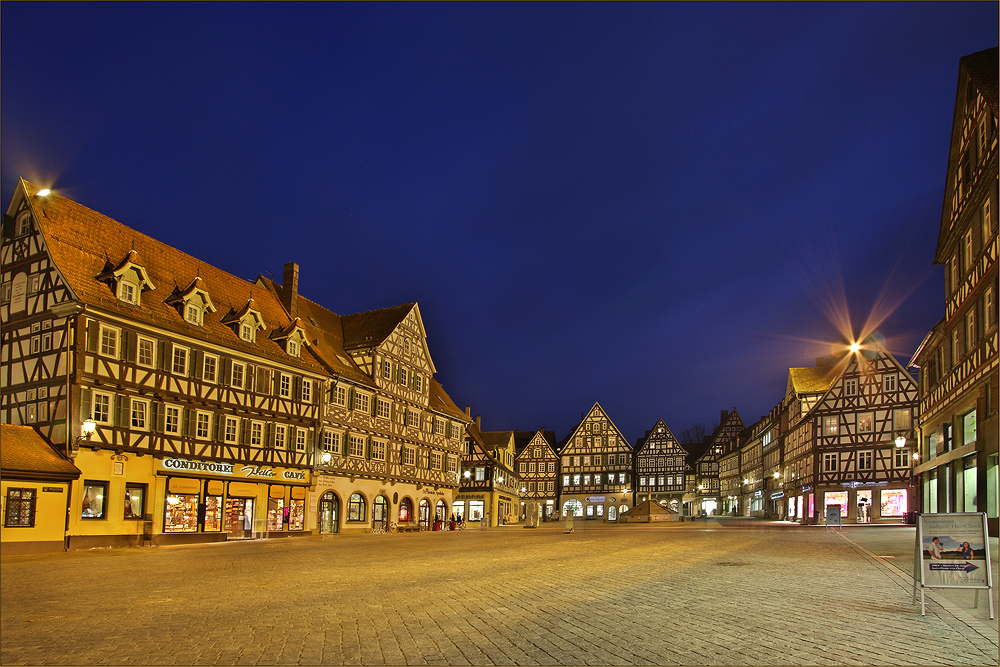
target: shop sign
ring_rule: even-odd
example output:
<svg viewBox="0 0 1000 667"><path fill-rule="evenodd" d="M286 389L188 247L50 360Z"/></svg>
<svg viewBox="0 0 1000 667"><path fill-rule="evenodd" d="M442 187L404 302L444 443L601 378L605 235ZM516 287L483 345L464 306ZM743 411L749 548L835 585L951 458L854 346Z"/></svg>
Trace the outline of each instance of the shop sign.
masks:
<svg viewBox="0 0 1000 667"><path fill-rule="evenodd" d="M769 495L771 500L776 500L784 497L784 495L785 495L783 491L779 492L773 492Z"/></svg>
<svg viewBox="0 0 1000 667"><path fill-rule="evenodd" d="M485 494L460 494L455 500L485 500Z"/></svg>
<svg viewBox="0 0 1000 667"><path fill-rule="evenodd" d="M917 523L913 580L915 598L918 581L920 586L922 614L925 613L924 588L992 588L991 565L986 513L934 513L917 515ZM991 591L987 596L990 601L990 619L995 618Z"/></svg>
<svg viewBox="0 0 1000 667"><path fill-rule="evenodd" d="M607 497L604 496L591 496L585 498L586 502L591 503L604 503Z"/></svg>
<svg viewBox="0 0 1000 667"><path fill-rule="evenodd" d="M242 464L220 461L198 461L176 458L166 458L157 462L161 471L173 473L203 473L250 479L259 479L272 481L307 482L306 471L294 469L276 468L269 466L248 464Z"/></svg>
<svg viewBox="0 0 1000 667"><path fill-rule="evenodd" d="M64 489L61 487L46 487L42 486L42 492L57 493L63 493Z"/></svg>
<svg viewBox="0 0 1000 667"><path fill-rule="evenodd" d="M887 486L888 482L886 481L870 481L868 482L854 481L840 483L842 487L850 488L867 487L880 487Z"/></svg>
<svg viewBox="0 0 1000 667"><path fill-rule="evenodd" d="M754 491L753 496L756 498L761 498L763 494L762 490L758 490L760 489Z"/></svg>

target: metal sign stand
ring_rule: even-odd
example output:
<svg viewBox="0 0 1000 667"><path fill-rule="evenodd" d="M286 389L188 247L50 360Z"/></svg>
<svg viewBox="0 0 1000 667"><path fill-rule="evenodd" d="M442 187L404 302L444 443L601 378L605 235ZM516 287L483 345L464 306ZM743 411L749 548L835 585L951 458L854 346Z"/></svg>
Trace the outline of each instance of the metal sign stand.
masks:
<svg viewBox="0 0 1000 667"><path fill-rule="evenodd" d="M842 528L841 505L836 504L825 505L826 513L826 530L831 531L835 526L838 530L838 532L842 532Z"/></svg>
<svg viewBox="0 0 1000 667"><path fill-rule="evenodd" d="M917 516L913 581L913 602L916 602L918 582L920 589L921 615L926 616L925 589L930 588L955 588L974 589L974 608L978 608L979 590L987 590L991 620L995 619L992 591L992 576L986 513L971 513L941 514L935 513ZM975 575L971 574L985 567L985 578L981 584L974 583L982 574ZM984 560L974 556L977 550L983 552ZM924 534L933 534L928 543L924 543ZM958 549L945 549L953 543L959 544ZM960 554L956 557L945 554ZM937 581L927 581L931 577Z"/></svg>

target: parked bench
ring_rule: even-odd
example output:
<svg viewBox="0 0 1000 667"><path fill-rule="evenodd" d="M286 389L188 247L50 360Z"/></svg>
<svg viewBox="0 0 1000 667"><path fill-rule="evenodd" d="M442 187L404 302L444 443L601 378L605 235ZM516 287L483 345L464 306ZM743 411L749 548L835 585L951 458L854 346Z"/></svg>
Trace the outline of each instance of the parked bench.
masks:
<svg viewBox="0 0 1000 667"><path fill-rule="evenodd" d="M402 523L397 526L397 532L417 532L423 529L422 528L419 523Z"/></svg>

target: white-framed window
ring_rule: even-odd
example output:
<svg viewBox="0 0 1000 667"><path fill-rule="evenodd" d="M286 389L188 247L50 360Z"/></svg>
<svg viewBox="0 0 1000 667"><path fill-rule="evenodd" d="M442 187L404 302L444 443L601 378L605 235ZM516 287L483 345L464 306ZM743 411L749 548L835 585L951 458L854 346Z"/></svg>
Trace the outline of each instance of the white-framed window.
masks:
<svg viewBox="0 0 1000 667"><path fill-rule="evenodd" d="M291 397L291 376L282 372L279 376L279 381L278 394L282 397Z"/></svg>
<svg viewBox="0 0 1000 667"><path fill-rule="evenodd" d="M858 470L865 471L872 470L874 466L874 452L871 450L863 450L857 452Z"/></svg>
<svg viewBox="0 0 1000 667"><path fill-rule="evenodd" d="M452 439L457 439L461 437L461 428L459 424L453 423L451 426L451 433L450 435Z"/></svg>
<svg viewBox="0 0 1000 667"><path fill-rule="evenodd" d="M391 417L391 405L389 401L377 397L377 416L387 419Z"/></svg>
<svg viewBox="0 0 1000 667"><path fill-rule="evenodd" d="M282 448L286 446L287 442L286 434L287 432L287 427L283 424L274 424L274 435L273 446L276 448Z"/></svg>
<svg viewBox="0 0 1000 667"><path fill-rule="evenodd" d="M548 469L547 471L551 473L556 471L555 470L555 462L549 462L548 465Z"/></svg>
<svg viewBox="0 0 1000 667"><path fill-rule="evenodd" d="M618 481L619 484L625 484L626 482L626 473L619 473L618 476L619 480ZM610 474L609 476L609 482L613 481L612 480L612 476Z"/></svg>
<svg viewBox="0 0 1000 667"><path fill-rule="evenodd" d="M94 391L92 395L92 417L96 423L111 424L111 417L112 395L102 392Z"/></svg>
<svg viewBox="0 0 1000 667"><path fill-rule="evenodd" d="M322 445L323 451L328 452L335 453L339 452L340 434L328 429L323 430Z"/></svg>
<svg viewBox="0 0 1000 667"><path fill-rule="evenodd" d="M839 432L839 417L835 415L830 416L825 416L823 419L823 431L824 435L837 435Z"/></svg>
<svg viewBox="0 0 1000 667"><path fill-rule="evenodd" d="M99 349L100 355L118 358L118 354L120 330L116 328L104 326L102 323L99 327L100 342Z"/></svg>
<svg viewBox="0 0 1000 667"><path fill-rule="evenodd" d="M823 472L836 472L838 469L838 453L823 453Z"/></svg>
<svg viewBox="0 0 1000 667"><path fill-rule="evenodd" d="M36 294L39 290L40 278L39 274L33 274L29 276L27 290L28 294Z"/></svg>
<svg viewBox="0 0 1000 667"><path fill-rule="evenodd" d="M970 228L965 234L963 239L962 266L963 272L967 272L971 268L973 257L972 228Z"/></svg>
<svg viewBox="0 0 1000 667"><path fill-rule="evenodd" d="M248 342L254 342L255 338L256 327L247 322L241 322L239 329L239 334L241 339Z"/></svg>
<svg viewBox="0 0 1000 667"><path fill-rule="evenodd" d="M371 396L367 394L356 392L355 395L355 404L354 409L364 412L371 412Z"/></svg>
<svg viewBox="0 0 1000 667"><path fill-rule="evenodd" d="M847 378L844 382L844 390L846 396L852 396L857 394L858 382L856 378Z"/></svg>
<svg viewBox="0 0 1000 667"><path fill-rule="evenodd" d="M217 379L218 367L218 357L213 355L205 354L203 360L203 368L202 379L206 382L215 383Z"/></svg>
<svg viewBox="0 0 1000 667"><path fill-rule="evenodd" d="M137 361L138 365L149 368L155 367L156 353L156 344L155 340L141 336L137 336Z"/></svg>
<svg viewBox="0 0 1000 667"><path fill-rule="evenodd" d="M392 366L390 361L386 360L381 360L381 374L382 378L387 379L392 379Z"/></svg>
<svg viewBox="0 0 1000 667"><path fill-rule="evenodd" d="M377 460L385 460L386 456L386 443L378 441L373 441L372 446L372 459Z"/></svg>
<svg viewBox="0 0 1000 667"><path fill-rule="evenodd" d="M872 432L874 428L874 415L870 411L865 413L859 413L857 416L857 432Z"/></svg>
<svg viewBox="0 0 1000 667"><path fill-rule="evenodd" d="M31 218L29 213L26 211L17 218L15 236L22 236L29 233L31 226Z"/></svg>
<svg viewBox="0 0 1000 667"><path fill-rule="evenodd" d="M973 410L961 416L962 434L961 432L962 445L967 445L977 441L977 411Z"/></svg>
<svg viewBox="0 0 1000 667"><path fill-rule="evenodd" d="M149 402L143 399L132 398L130 409L130 425L132 429L141 430L146 430L148 427Z"/></svg>
<svg viewBox="0 0 1000 667"><path fill-rule="evenodd" d="M39 353L41 349L41 341L40 336L33 336L30 340L30 353L35 354Z"/></svg>
<svg viewBox="0 0 1000 667"><path fill-rule="evenodd" d="M299 357L300 355L300 346L297 340L290 338L287 341L286 349L288 356Z"/></svg>
<svg viewBox="0 0 1000 667"><path fill-rule="evenodd" d="M344 385L339 385L335 387L333 394L333 400L334 404L342 406L346 405L347 401L347 389Z"/></svg>
<svg viewBox="0 0 1000 667"><path fill-rule="evenodd" d="M413 379L413 387L414 391L418 392L418 393L423 391L423 381L421 376L414 374Z"/></svg>
<svg viewBox="0 0 1000 667"><path fill-rule="evenodd" d="M547 484L547 491L554 491L554 481L548 481Z"/></svg>
<svg viewBox="0 0 1000 667"><path fill-rule="evenodd" d="M445 430L445 421L439 418L434 418L434 434L444 434Z"/></svg>
<svg viewBox="0 0 1000 667"><path fill-rule="evenodd" d="M567 488L570 484L570 476L568 475L563 475L562 480L562 486Z"/></svg>
<svg viewBox="0 0 1000 667"><path fill-rule="evenodd" d="M996 291L992 285L985 286L983 299L984 307L984 329L990 329L997 325L998 320L997 299Z"/></svg>
<svg viewBox="0 0 1000 667"><path fill-rule="evenodd" d="M238 436L239 422L236 417L227 416L225 417L224 440L227 443L234 443L238 442Z"/></svg>
<svg viewBox="0 0 1000 667"><path fill-rule="evenodd" d="M203 310L196 305L190 303L185 306L184 313L184 319L189 323L200 326L203 321Z"/></svg>
<svg viewBox="0 0 1000 667"><path fill-rule="evenodd" d="M243 388L245 383L246 365L241 362L233 361L231 367L230 385L235 388Z"/></svg>
<svg viewBox="0 0 1000 667"><path fill-rule="evenodd" d="M430 458L430 469L435 470L440 470L442 458L440 453L436 452L432 452Z"/></svg>
<svg viewBox="0 0 1000 667"><path fill-rule="evenodd" d="M353 434L349 436L349 456L363 458L365 454L365 441L364 437Z"/></svg>
<svg viewBox="0 0 1000 667"><path fill-rule="evenodd" d="M404 447L402 450L402 461L404 465L415 465L416 461L416 450L412 447ZM477 468L477 475L476 479L483 479L478 476L480 469Z"/></svg>
<svg viewBox="0 0 1000 667"><path fill-rule="evenodd" d="M181 408L176 406L167 405L164 409L164 433L172 435L176 435L180 434L181 425Z"/></svg>
<svg viewBox="0 0 1000 667"><path fill-rule="evenodd" d="M134 305L138 303L138 286L132 282L124 280L120 280L118 284L117 297L120 301Z"/></svg>
<svg viewBox="0 0 1000 667"><path fill-rule="evenodd" d="M912 426L912 414L910 408L903 408L901 409L895 409L893 413L894 427L895 430L909 430Z"/></svg>
<svg viewBox="0 0 1000 667"><path fill-rule="evenodd" d="M264 426L262 422L254 421L250 425L250 431L248 439L249 446L261 447L263 443L263 438Z"/></svg>
<svg viewBox="0 0 1000 667"><path fill-rule="evenodd" d="M398 370L399 374L398 383L401 385L406 386L408 383L408 370L401 366Z"/></svg>
<svg viewBox="0 0 1000 667"><path fill-rule="evenodd" d="M894 449L894 468L909 468L909 451L906 447Z"/></svg>
<svg viewBox="0 0 1000 667"><path fill-rule="evenodd" d="M300 400L305 403L310 403L312 400L312 380L303 378L301 382L301 395Z"/></svg>
<svg viewBox="0 0 1000 667"><path fill-rule="evenodd" d="M199 439L209 439L211 431L211 422L212 414L208 412L198 411L196 414L196 423L195 436Z"/></svg>
<svg viewBox="0 0 1000 667"><path fill-rule="evenodd" d="M577 473L572 475L572 482L573 486L579 486L581 483L581 474Z"/></svg>
<svg viewBox="0 0 1000 667"><path fill-rule="evenodd" d="M966 338L966 344L965 348L967 352L972 351L975 347L977 338L976 317L976 309L974 304L966 314L966 324L965 328Z"/></svg>
<svg viewBox="0 0 1000 667"><path fill-rule="evenodd" d="M188 360L189 352L186 348L175 345L173 349L171 369L172 373L184 376L186 376L188 372Z"/></svg>
<svg viewBox="0 0 1000 667"><path fill-rule="evenodd" d="M888 393L895 392L897 385L897 375L893 373L883 375L883 392Z"/></svg>
<svg viewBox="0 0 1000 667"><path fill-rule="evenodd" d="M639 479L639 485L641 488L645 488L647 486L646 481L646 477L644 476L640 476Z"/></svg>
<svg viewBox="0 0 1000 667"><path fill-rule="evenodd" d="M410 409L407 414L407 425L413 427L419 428L420 424L420 414L414 410Z"/></svg>
<svg viewBox="0 0 1000 667"><path fill-rule="evenodd" d="M304 428L297 428L295 432L295 449L298 451L305 451L307 447L307 437L308 431Z"/></svg>

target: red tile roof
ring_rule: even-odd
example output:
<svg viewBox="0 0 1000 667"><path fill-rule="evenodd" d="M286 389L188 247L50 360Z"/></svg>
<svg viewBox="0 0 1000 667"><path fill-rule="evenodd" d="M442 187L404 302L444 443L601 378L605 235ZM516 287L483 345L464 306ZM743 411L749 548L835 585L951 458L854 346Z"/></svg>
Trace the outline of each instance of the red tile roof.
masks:
<svg viewBox="0 0 1000 667"><path fill-rule="evenodd" d="M46 479L61 480L76 479L81 475L81 471L67 459L59 453L32 427L6 424L0 424L0 469L4 478L25 479Z"/></svg>

